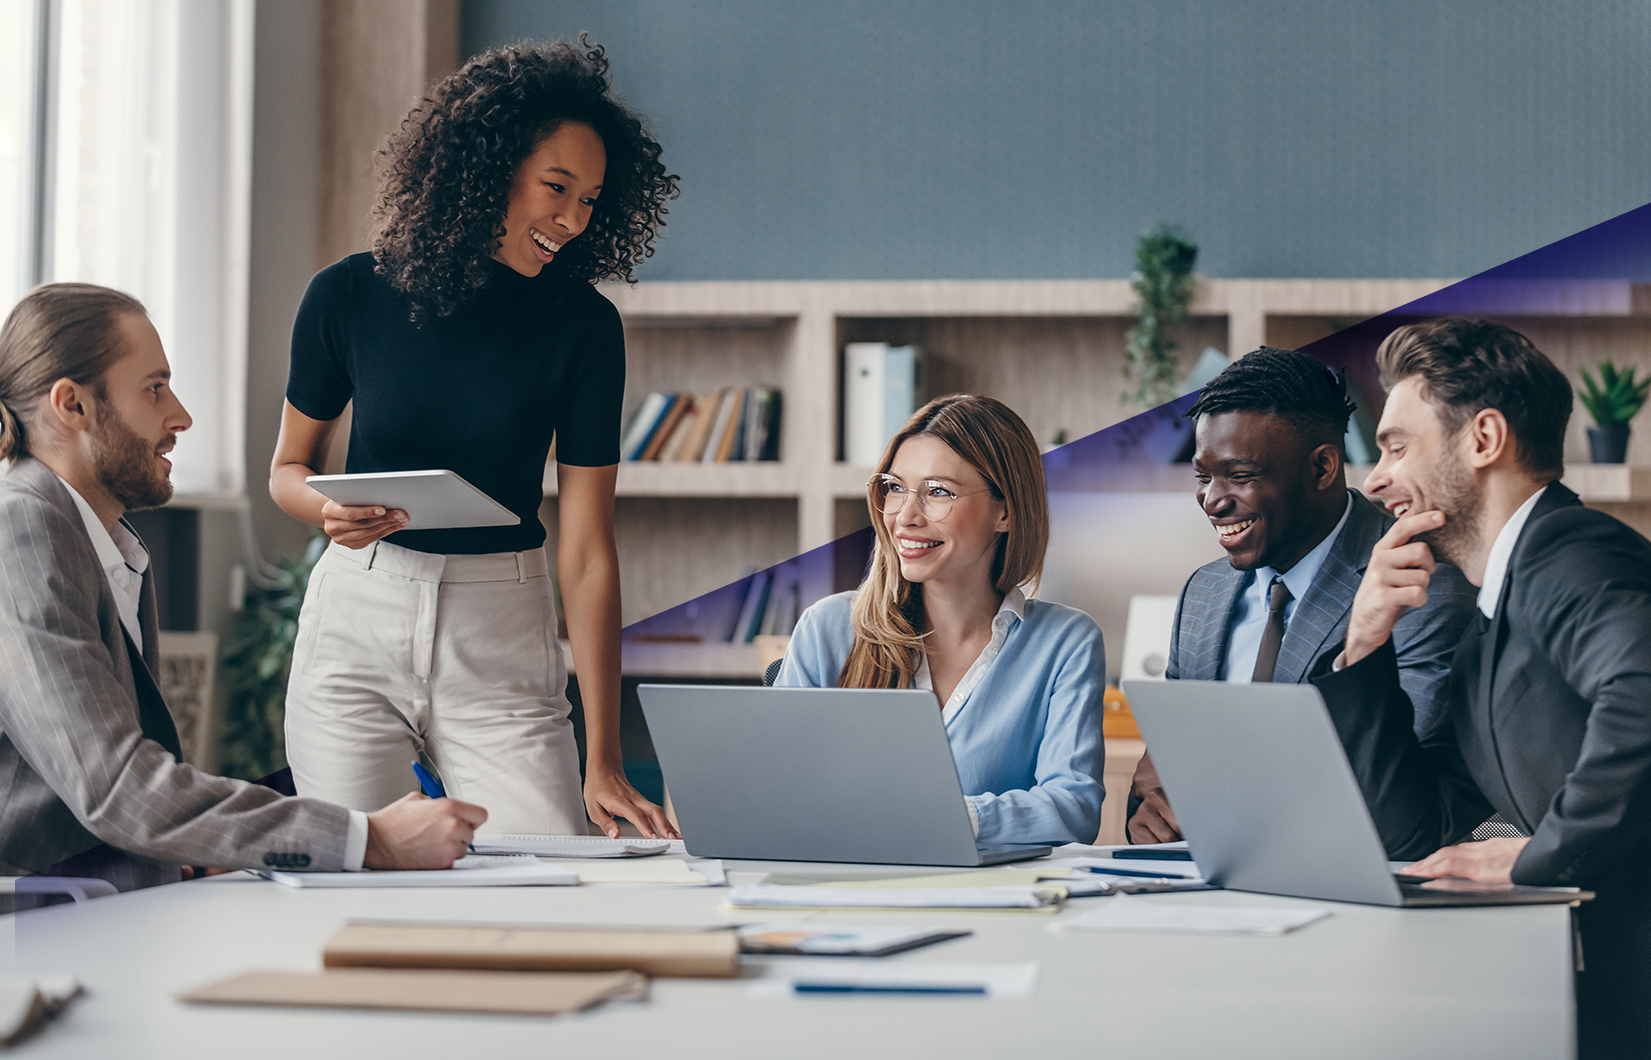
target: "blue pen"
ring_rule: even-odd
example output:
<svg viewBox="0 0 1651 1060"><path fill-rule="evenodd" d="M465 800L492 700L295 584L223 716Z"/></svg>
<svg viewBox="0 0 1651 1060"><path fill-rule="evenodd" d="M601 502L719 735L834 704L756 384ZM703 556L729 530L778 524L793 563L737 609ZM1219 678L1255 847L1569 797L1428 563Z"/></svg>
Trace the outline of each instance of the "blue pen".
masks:
<svg viewBox="0 0 1651 1060"><path fill-rule="evenodd" d="M1189 877L1183 874L1115 868L1105 868L1094 866L1080 866L1085 871L1096 874L1149 878L1180 879L1188 879Z"/></svg>
<svg viewBox="0 0 1651 1060"><path fill-rule="evenodd" d="M412 765L423 793L430 798L437 799L446 797L445 789L440 781L418 761L414 760Z"/></svg>
<svg viewBox="0 0 1651 1060"><path fill-rule="evenodd" d="M795 993L841 994L848 993L871 994L964 994L983 995L987 993L987 987L978 985L864 985L797 982L792 985Z"/></svg>

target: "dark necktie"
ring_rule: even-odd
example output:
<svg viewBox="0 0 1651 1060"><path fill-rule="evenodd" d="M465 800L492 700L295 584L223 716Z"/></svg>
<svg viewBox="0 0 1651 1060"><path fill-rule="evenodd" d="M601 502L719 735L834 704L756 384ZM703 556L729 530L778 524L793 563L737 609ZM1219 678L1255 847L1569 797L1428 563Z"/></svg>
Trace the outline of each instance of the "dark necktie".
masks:
<svg viewBox="0 0 1651 1060"><path fill-rule="evenodd" d="M1285 607L1293 597L1282 580L1275 578L1270 588L1268 617L1251 682L1272 682L1285 630Z"/></svg>

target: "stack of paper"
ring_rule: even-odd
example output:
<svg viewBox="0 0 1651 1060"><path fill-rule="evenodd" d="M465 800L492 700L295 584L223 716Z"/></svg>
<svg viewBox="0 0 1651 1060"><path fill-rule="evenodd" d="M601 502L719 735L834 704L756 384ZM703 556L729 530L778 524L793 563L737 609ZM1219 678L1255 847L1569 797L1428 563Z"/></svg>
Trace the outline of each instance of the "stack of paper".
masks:
<svg viewBox="0 0 1651 1060"><path fill-rule="evenodd" d="M648 979L638 973L624 971L598 974L558 973L346 969L322 972L262 971L243 973L177 996L186 1003L376 1009L500 1014L552 1015L585 1009L607 1000L641 1000L647 996Z"/></svg>
<svg viewBox="0 0 1651 1060"><path fill-rule="evenodd" d="M731 977L738 974L739 940L732 931L591 929L541 926L379 921L352 921L326 940L322 961L327 968L364 967L509 970L516 971L597 971L632 970L658 976L699 977Z"/></svg>
<svg viewBox="0 0 1651 1060"><path fill-rule="evenodd" d="M1115 900L1061 920L1054 927L1063 930L1280 935L1330 916L1330 911L1322 908L1276 907L1189 906L1121 896Z"/></svg>
<svg viewBox="0 0 1651 1060"><path fill-rule="evenodd" d="M1056 848L1054 864L1081 866L1103 872L1111 870L1121 875L1136 876L1149 875L1202 881L1202 874L1195 861L1186 860L1188 849L1185 840L1171 843L1118 846L1069 844ZM1175 852L1176 857L1159 859L1138 856L1153 851ZM1132 856L1125 858L1116 858L1115 853L1122 850L1128 850Z"/></svg>
<svg viewBox="0 0 1651 1060"><path fill-rule="evenodd" d="M742 953L766 955L816 955L882 957L939 942L967 936L973 932L917 927L883 926L862 926L810 923L771 923L746 926L738 929Z"/></svg>
<svg viewBox="0 0 1651 1060"><path fill-rule="evenodd" d="M556 868L574 872L582 884L623 884L685 886L721 886L725 880L720 861L710 860L685 861L677 858L653 858L644 860L563 861L556 864Z"/></svg>
<svg viewBox="0 0 1651 1060"><path fill-rule="evenodd" d="M1065 896L1064 888L1035 885L973 887L945 886L908 888L846 885L830 886L788 886L763 883L733 887L730 893L729 905L736 908L1018 909L1051 912L1058 910Z"/></svg>
<svg viewBox="0 0 1651 1060"><path fill-rule="evenodd" d="M367 870L360 872L311 872L307 873L260 870L257 874L287 886L298 888L394 888L577 885L581 877L561 866L546 865L534 857L524 855L505 857L472 856L458 859L450 870Z"/></svg>
<svg viewBox="0 0 1651 1060"><path fill-rule="evenodd" d="M478 833L470 845L472 851L479 855L531 855L539 857L596 858L649 856L669 852L673 849L673 841L630 837L611 838L604 836L569 836Z"/></svg>

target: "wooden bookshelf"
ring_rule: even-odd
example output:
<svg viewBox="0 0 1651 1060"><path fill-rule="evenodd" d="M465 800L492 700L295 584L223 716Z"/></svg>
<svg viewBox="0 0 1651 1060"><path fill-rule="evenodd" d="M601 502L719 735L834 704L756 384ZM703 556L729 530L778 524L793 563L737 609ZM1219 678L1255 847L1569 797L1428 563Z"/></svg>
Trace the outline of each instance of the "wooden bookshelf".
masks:
<svg viewBox="0 0 1651 1060"><path fill-rule="evenodd" d="M651 390L703 393L728 385L773 387L782 393L780 460L721 464L634 462L620 465L617 525L624 574L624 621L633 622L867 525L862 492L871 470L840 461L840 350L846 341L916 342L926 353L929 393L960 389L994 394L1018 409L1045 444L1062 430L1070 440L1117 423L1138 411L1121 403L1124 334L1133 322L1133 293L1123 280L1054 281L890 281L646 283L603 287L625 320L628 349L626 417ZM1444 288L1453 281L1438 279L1322 280L1236 279L1201 281L1190 309L1191 321L1176 334L1185 366L1209 344L1229 354L1268 344L1297 347ZM1503 298L1494 293L1482 314L1522 329L1570 375L1606 356L1651 371L1651 289L1624 280L1508 286ZM1584 415L1579 408L1567 437L1568 481L1588 500L1620 508L1651 503L1651 426L1635 434L1628 469L1588 466ZM1185 466L1143 467L1108 488L1126 492L1192 491ZM688 675L694 646L648 649ZM544 515L555 526L555 473L548 471ZM805 602L832 590L822 583L803 587ZM697 648L708 660L726 645ZM1350 469L1361 483L1366 469Z"/></svg>

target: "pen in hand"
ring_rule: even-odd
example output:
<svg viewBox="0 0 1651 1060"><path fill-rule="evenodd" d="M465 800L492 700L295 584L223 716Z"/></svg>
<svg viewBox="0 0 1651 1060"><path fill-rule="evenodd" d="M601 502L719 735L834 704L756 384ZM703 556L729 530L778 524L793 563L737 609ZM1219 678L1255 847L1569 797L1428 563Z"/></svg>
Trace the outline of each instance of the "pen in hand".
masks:
<svg viewBox="0 0 1651 1060"><path fill-rule="evenodd" d="M441 782L418 761L414 760L412 764L422 792L429 798L438 799L446 797L446 792Z"/></svg>
<svg viewBox="0 0 1651 1060"><path fill-rule="evenodd" d="M418 760L413 760L411 764L420 785L422 793L432 799L439 799L447 797L444 786L438 778L427 769ZM473 844L467 844L467 850L472 853L475 849Z"/></svg>

